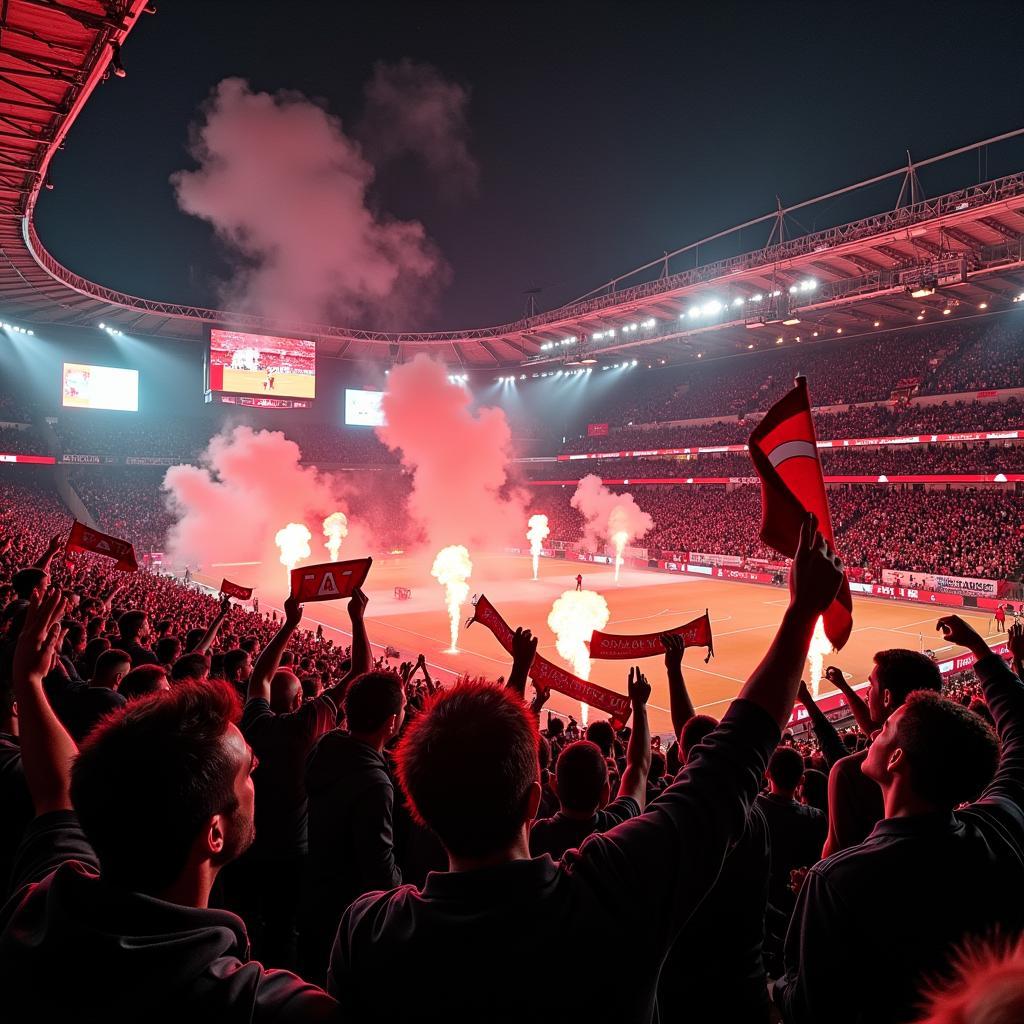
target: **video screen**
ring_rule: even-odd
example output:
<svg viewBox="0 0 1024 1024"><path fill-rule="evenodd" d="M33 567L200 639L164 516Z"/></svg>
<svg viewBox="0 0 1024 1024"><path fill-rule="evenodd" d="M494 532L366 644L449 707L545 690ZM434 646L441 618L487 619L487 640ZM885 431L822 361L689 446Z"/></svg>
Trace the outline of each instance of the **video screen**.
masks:
<svg viewBox="0 0 1024 1024"><path fill-rule="evenodd" d="M77 363L64 363L62 378L62 406L70 408L126 411L138 412L138 385L139 375L137 370L108 367Z"/></svg>
<svg viewBox="0 0 1024 1024"><path fill-rule="evenodd" d="M346 389L345 394L345 425L374 426L381 426L385 423L382 403L383 393L375 391L356 390Z"/></svg>
<svg viewBox="0 0 1024 1024"><path fill-rule="evenodd" d="M209 391L283 398L314 398L316 356L315 341L275 337L211 329L207 386Z"/></svg>

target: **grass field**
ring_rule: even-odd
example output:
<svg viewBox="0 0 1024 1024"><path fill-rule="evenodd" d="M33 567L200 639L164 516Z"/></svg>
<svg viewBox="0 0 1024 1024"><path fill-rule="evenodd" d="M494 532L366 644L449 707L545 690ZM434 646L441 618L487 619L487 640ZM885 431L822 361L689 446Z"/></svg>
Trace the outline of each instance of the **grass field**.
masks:
<svg viewBox="0 0 1024 1024"><path fill-rule="evenodd" d="M223 391L228 392L246 394L265 395L269 397L291 397L311 399L315 397L315 374L286 373L275 373L273 390L264 389L264 383L267 379L266 371L245 370L223 367Z"/></svg>
<svg viewBox="0 0 1024 1024"><path fill-rule="evenodd" d="M714 632L716 656L705 665L703 647L685 653L684 674L696 707L719 716L766 651L789 597L784 589L641 570L623 570L619 586L606 566L541 559L539 581L532 581L529 558L510 556L475 556L471 593L485 593L512 626L524 625L540 635L539 651L552 661L563 666L546 620L553 601L565 590L574 588L577 571L584 575L584 586L605 595L611 613L606 632L645 633L680 625L709 609ZM480 625L460 629L459 655L448 655L448 619L443 604L443 591L421 564L405 559L375 561L368 583L367 629L375 648L390 644L408 660L423 652L433 673L446 680L457 674L508 675L510 660L489 631ZM854 597L854 632L844 651L825 661L837 663L854 684L867 679L875 651L893 647L945 650L934 625L943 610L913 604ZM642 663L653 687L650 708L652 730L665 735L671 731L664 670L660 657ZM323 624L326 635L344 643L348 624L344 601L306 605L303 625ZM594 661L591 680L623 693L629 662ZM579 716L579 705L554 693L548 707ZM961 612L984 635L988 635L988 613ZM410 587L413 598L402 602L393 597L394 586ZM281 605L261 596L262 611ZM220 580L196 578L216 586ZM463 622L472 612L467 602Z"/></svg>

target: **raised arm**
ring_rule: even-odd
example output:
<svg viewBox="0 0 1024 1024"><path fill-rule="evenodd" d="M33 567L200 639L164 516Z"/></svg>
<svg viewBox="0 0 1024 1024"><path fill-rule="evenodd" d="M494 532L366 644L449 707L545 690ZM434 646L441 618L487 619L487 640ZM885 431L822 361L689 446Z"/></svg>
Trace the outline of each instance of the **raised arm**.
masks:
<svg viewBox="0 0 1024 1024"><path fill-rule="evenodd" d="M349 671L333 686L324 691L339 707L349 686L353 680L369 671L371 666L371 650L365 624L365 609L369 600L362 590L357 588L353 593L348 603L348 612L352 629L352 640Z"/></svg>
<svg viewBox="0 0 1024 1024"><path fill-rule="evenodd" d="M665 633L661 638L665 648L664 658L668 681L671 719L675 737L679 741L684 726L695 714L695 709L686 687L682 671L682 664L686 641L679 634Z"/></svg>
<svg viewBox="0 0 1024 1024"><path fill-rule="evenodd" d="M60 550L64 543L61 537L55 535L48 543L47 547L39 558L33 563L33 567L49 572L49 568L53 559Z"/></svg>
<svg viewBox="0 0 1024 1024"><path fill-rule="evenodd" d="M985 699L994 720L1000 743L999 764L994 778L982 795L981 803L999 805L1012 816L1012 824L1019 838L1024 832L1024 684L1011 670L1003 658L992 653L986 642L971 626L957 615L940 618L937 624L946 641L965 647L977 658L975 670L981 682Z"/></svg>
<svg viewBox="0 0 1024 1024"><path fill-rule="evenodd" d="M524 701L527 679L536 654L539 639L533 636L530 630L518 627L512 639L512 647L513 665L505 686L516 693Z"/></svg>
<svg viewBox="0 0 1024 1024"><path fill-rule="evenodd" d="M194 649L194 653L204 653L208 652L229 612L231 605L229 596L223 594L218 611L204 635Z"/></svg>
<svg viewBox="0 0 1024 1024"><path fill-rule="evenodd" d="M848 753L846 747L835 728L815 702L805 682L801 680L798 692L798 699L804 706L808 713L812 726L828 768Z"/></svg>
<svg viewBox="0 0 1024 1024"><path fill-rule="evenodd" d="M1013 668L1018 678L1024 681L1024 625L1015 623L1010 627L1008 637L1008 646L1012 658Z"/></svg>
<svg viewBox="0 0 1024 1024"><path fill-rule="evenodd" d="M303 610L302 606L294 596L289 596L284 603L285 618L278 631L261 653L253 669L247 692L247 700L259 699L270 700L271 682L280 665L281 658L288 642L301 620Z"/></svg>
<svg viewBox="0 0 1024 1024"><path fill-rule="evenodd" d="M65 603L59 589L49 588L41 599L31 598L26 619L15 648L12 668L14 696L17 702L22 761L25 778L37 815L71 808L70 791L70 774L72 761L77 752L77 746L54 712L45 695L43 681L54 659Z"/></svg>
<svg viewBox="0 0 1024 1024"><path fill-rule="evenodd" d="M791 599L772 645L743 688L739 696L758 705L772 717L781 729L786 725L796 697L802 669L816 622L835 598L843 577L842 564L818 530L816 517L809 515L803 525L798 549L792 565L790 585Z"/></svg>
<svg viewBox="0 0 1024 1024"><path fill-rule="evenodd" d="M618 790L618 797L630 797L637 802L641 811L645 809L647 781L652 758L649 723L647 718L646 707L652 688L638 666L629 670L628 693L633 707L633 723L626 753L626 762Z"/></svg>
<svg viewBox="0 0 1024 1024"><path fill-rule="evenodd" d="M825 678L837 688L843 695L860 729L867 737L871 737L874 732L880 728L880 724L874 721L866 703L848 683L842 670L836 666L829 666L825 672Z"/></svg>

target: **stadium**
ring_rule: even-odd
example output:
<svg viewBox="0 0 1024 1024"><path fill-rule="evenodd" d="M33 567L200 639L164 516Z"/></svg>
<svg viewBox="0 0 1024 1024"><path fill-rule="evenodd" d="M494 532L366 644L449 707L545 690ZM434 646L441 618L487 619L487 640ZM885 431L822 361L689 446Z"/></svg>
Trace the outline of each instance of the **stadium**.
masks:
<svg viewBox="0 0 1024 1024"><path fill-rule="evenodd" d="M344 690L367 636L366 668L399 675L406 719L428 717L423 704L474 679L505 683L519 673L510 627L529 628L558 683L531 674L548 755L607 715L614 726L609 772L627 786L633 663L597 653L596 632L635 642L652 689L644 702L665 791L686 756L666 634L706 616L711 635L684 659L687 716L722 718L745 690L793 608L792 554L771 541L772 487L755 451L781 406L806 387L812 461L845 583L817 621L820 628L848 585L850 622L837 650L819 628L798 668L811 693L779 722L810 776L836 771L823 730L855 757L868 746L881 651L913 651L959 709L980 704L1006 750L1021 741L974 672L976 636L1004 668L1024 646L1010 631L1024 610L1024 127L893 164L885 153L864 181L833 181L825 192L718 229L547 310L531 294L521 319L484 328L418 332L371 329L239 306L213 309L120 292L60 263L37 232L36 216L97 88L124 75L133 31L149 14L146 0L9 0L0 19L0 579L4 595L4 659L13 659L44 592L20 590L35 565L73 600L59 633L62 652L87 681L105 653L152 646L171 681L194 685L186 659L206 658L203 678L227 680L252 702L255 684L226 666L276 661L266 683L269 716L283 671L307 706ZM326 948L307 961L301 945L316 928L253 907L252 880L238 875L238 889L215 895L244 918L264 963L324 983ZM395 834L411 861L351 895L420 879L409 850L429 850L426 804L400 815L396 782ZM764 933L767 976L794 984L788 869L775 924ZM124 698L79 710L46 683L64 736L79 743ZM735 1020L838 1021L776 994L776 1006ZM906 990L889 988L879 1013L841 1019L910 1021ZM372 558L364 586L327 584L318 565L342 562L364 575ZM1007 826L994 877L1019 882L1008 865L1020 822ZM131 638L114 615L147 615L153 631ZM242 733L261 761L266 760L243 716ZM919 972L946 964L942 953L913 966ZM356 1019L380 1019L352 996ZM15 848L3 847L0 864L9 876ZM314 863L313 791L310 787L310 866ZM936 619L952 614L962 626L937 630ZM299 888L280 897L298 915ZM126 654L128 679L147 666ZM368 599L354 618L351 587ZM452 1020L469 1011L440 1001ZM302 631L291 620L303 593ZM27 708L26 689L4 685ZM1024 927L1018 907L1003 924ZM487 605L505 621L488 628ZM819 854L790 864L810 869Z"/></svg>

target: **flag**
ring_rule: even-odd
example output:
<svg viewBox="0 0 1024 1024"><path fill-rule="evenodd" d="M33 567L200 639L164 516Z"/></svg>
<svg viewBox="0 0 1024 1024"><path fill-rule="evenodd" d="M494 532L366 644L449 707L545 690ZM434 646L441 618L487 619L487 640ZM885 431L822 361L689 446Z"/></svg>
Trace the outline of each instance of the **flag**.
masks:
<svg viewBox="0 0 1024 1024"><path fill-rule="evenodd" d="M65 545L65 552L91 552L115 559L115 568L129 572L138 571L138 565L132 543L89 528L76 520L73 525Z"/></svg>
<svg viewBox="0 0 1024 1024"><path fill-rule="evenodd" d="M781 554L791 558L796 555L802 524L808 512L816 514L819 530L836 550L822 470L817 447L806 378L798 377L792 390L772 406L750 436L748 447L756 470L762 481L762 523L759 536L763 542ZM849 638L852 627L852 600L846 575L835 600L823 615L825 634L836 649L841 649Z"/></svg>
<svg viewBox="0 0 1024 1024"><path fill-rule="evenodd" d="M226 596L236 598L240 600L247 600L251 598L253 593L253 588L247 588L232 582L224 578L220 588L220 593Z"/></svg>
<svg viewBox="0 0 1024 1024"><path fill-rule="evenodd" d="M676 628L653 633L633 635L619 635L593 631L588 650L592 659L628 659L649 657L663 654L665 649L661 637L665 633L679 634L683 637L686 647L703 646L708 647L707 663L714 654L712 629L707 610L703 616Z"/></svg>
<svg viewBox="0 0 1024 1024"><path fill-rule="evenodd" d="M537 688L542 690L551 689L608 713L624 724L631 714L632 706L630 698L575 676L539 655L535 655L529 675ZM477 621L488 627L504 649L511 654L513 631L486 597L481 595L475 603L473 616L467 625Z"/></svg>
<svg viewBox="0 0 1024 1024"><path fill-rule="evenodd" d="M291 594L301 602L307 602L349 598L355 589L361 587L367 576L372 562L370 557L359 559L305 566L291 570Z"/></svg>

